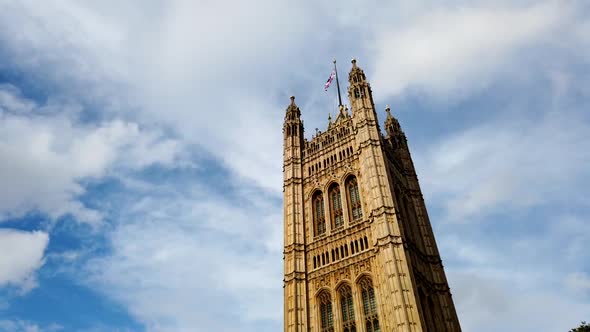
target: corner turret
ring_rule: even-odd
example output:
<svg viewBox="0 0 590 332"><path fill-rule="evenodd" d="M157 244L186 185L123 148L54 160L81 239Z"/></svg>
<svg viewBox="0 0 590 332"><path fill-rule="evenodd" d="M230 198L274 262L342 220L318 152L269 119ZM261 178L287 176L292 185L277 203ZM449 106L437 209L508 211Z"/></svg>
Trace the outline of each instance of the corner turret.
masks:
<svg viewBox="0 0 590 332"><path fill-rule="evenodd" d="M349 81L348 94L351 105L353 112L354 117L356 112L362 109L370 109L374 108L374 105L372 97L372 93L370 85L367 81L366 77L363 70L357 66L356 59L352 59L352 68L349 74Z"/></svg>
<svg viewBox="0 0 590 332"><path fill-rule="evenodd" d="M299 108L296 104L294 95L290 97L291 102L289 106L287 107L285 117L283 131L285 140L292 137L296 137L299 139L303 139L303 123L301 120L301 113ZM284 144L287 144L286 140Z"/></svg>
<svg viewBox="0 0 590 332"><path fill-rule="evenodd" d="M385 126L385 130L387 134L387 138L389 142L392 146L394 150L398 148L407 148L407 141L406 136L400 125L398 120L393 116L391 114L390 106L386 106L385 112L386 110L387 116L384 124Z"/></svg>

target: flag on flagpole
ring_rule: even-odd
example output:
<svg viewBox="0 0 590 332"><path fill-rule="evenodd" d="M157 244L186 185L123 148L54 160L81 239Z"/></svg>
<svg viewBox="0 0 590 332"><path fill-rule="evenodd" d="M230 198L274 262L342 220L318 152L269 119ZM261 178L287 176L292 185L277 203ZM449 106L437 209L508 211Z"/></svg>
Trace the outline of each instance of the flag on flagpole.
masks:
<svg viewBox="0 0 590 332"><path fill-rule="evenodd" d="M325 82L324 90L327 91L336 74L333 70L329 77L326 83Z"/></svg>

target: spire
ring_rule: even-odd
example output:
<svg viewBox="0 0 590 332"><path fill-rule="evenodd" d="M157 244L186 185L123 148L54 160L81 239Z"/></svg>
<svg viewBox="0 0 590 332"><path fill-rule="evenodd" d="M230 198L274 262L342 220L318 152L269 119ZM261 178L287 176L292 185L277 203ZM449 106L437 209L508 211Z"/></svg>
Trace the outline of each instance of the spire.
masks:
<svg viewBox="0 0 590 332"><path fill-rule="evenodd" d="M291 96L290 99L291 102L287 108L285 118L285 122L295 120L299 120L301 114L299 109L295 102L295 96Z"/></svg>
<svg viewBox="0 0 590 332"><path fill-rule="evenodd" d="M362 69L361 68L357 66L357 62L355 58L354 57L351 61L352 65L352 68L349 74L349 82L352 86L353 83L357 83L366 82L366 78L364 73Z"/></svg>
<svg viewBox="0 0 590 332"><path fill-rule="evenodd" d="M353 117L362 109L369 110L373 113L375 112L370 85L367 81L366 77L362 69L357 65L357 61L353 58L351 62L353 64L349 74L349 81L348 94L352 109ZM376 114L371 114L367 113L366 115L376 119Z"/></svg>
<svg viewBox="0 0 590 332"><path fill-rule="evenodd" d="M387 114L385 122L385 131L387 132L389 139L392 143L395 148L405 146L406 137L400 125L398 120L393 116L392 117L391 111L389 106L386 106L385 110Z"/></svg>
<svg viewBox="0 0 590 332"><path fill-rule="evenodd" d="M285 138L293 136L298 136L301 140L303 137L303 124L300 118L301 117L301 113L298 106L296 105L294 96L290 96L290 103L286 110L284 125L283 130Z"/></svg>

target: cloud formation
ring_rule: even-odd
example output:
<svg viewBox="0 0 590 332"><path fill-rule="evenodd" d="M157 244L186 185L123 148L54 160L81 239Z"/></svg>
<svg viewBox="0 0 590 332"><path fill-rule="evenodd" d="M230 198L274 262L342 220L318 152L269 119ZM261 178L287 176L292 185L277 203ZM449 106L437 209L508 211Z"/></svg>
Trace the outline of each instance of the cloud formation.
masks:
<svg viewBox="0 0 590 332"><path fill-rule="evenodd" d="M20 293L26 293L37 286L37 281L35 273L43 264L43 260L44 252L48 244L49 238L48 234L42 231L26 232L9 229L0 229L0 250L3 254L0 257L0 287L5 287L11 285L17 287Z"/></svg>
<svg viewBox="0 0 590 332"><path fill-rule="evenodd" d="M0 190L0 216L5 218L21 216L30 211L39 211L55 218L68 214L75 216L78 221L96 223L102 219L100 212L86 207L77 198L86 191L81 181L103 177L115 169L139 169L153 164L172 165L177 161L180 145L177 141L163 137L158 131L141 130L136 123L115 120L94 124L84 124L76 120L75 114L81 111L69 105L37 105L32 101L21 96L15 86L0 86L0 182L4 183Z"/></svg>
<svg viewBox="0 0 590 332"><path fill-rule="evenodd" d="M134 193L142 198L131 204L116 218L122 223L109 236L112 247L110 255L89 260L84 269L85 273L82 277L86 282L127 306L133 315L146 324L149 331L186 331L209 330L240 331L244 326L265 327L270 330L279 328L282 312L278 309L283 301L277 292L281 285L281 266L277 263L281 256L282 229L279 204L271 204L256 197L260 194L255 189L253 198L239 194L232 199L202 192L202 186L195 186L185 194L171 188L176 193L172 196L157 197L146 192Z"/></svg>
<svg viewBox="0 0 590 332"><path fill-rule="evenodd" d="M503 207L503 213L556 202L574 204L584 204L578 200L562 193L569 191L575 192L580 182L586 183L590 182L590 174L585 166L590 163L590 153L582 142L590 142L590 123L574 114L562 113L551 113L541 114L535 119L514 119L508 125L501 120L475 127L447 137L437 144L431 145L424 155L418 155L417 161L419 169L423 169L421 179L426 193L434 200L441 202L445 207L450 221L463 222L484 217L497 211L498 205Z"/></svg>
<svg viewBox="0 0 590 332"><path fill-rule="evenodd" d="M398 95L409 89L416 89L426 92L431 96L445 98L469 95L489 85L493 79L499 75L508 75L520 66L529 66L539 46L560 47L554 40L556 35L565 31L570 32L576 30L578 21L573 20L576 5L547 1L524 5L508 5L502 2L493 4L473 4L469 6L448 6L422 12L403 24L394 23L379 30L374 42L376 53L374 73L374 84L385 87L377 96Z"/></svg>

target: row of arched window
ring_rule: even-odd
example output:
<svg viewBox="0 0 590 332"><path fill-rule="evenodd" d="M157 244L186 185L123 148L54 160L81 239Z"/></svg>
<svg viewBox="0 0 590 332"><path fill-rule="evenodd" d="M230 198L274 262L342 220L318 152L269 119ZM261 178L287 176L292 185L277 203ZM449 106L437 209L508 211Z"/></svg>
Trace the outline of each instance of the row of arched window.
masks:
<svg viewBox="0 0 590 332"><path fill-rule="evenodd" d="M328 190L328 203L330 224L332 229L338 229L344 227L344 214L341 196L340 188L337 183L333 183ZM362 219L362 209L358 184L355 176L350 175L346 180L345 183L349 220L351 223ZM314 230L314 236L323 235L326 231L326 218L324 196L320 190L317 190L312 197L313 220Z"/></svg>
<svg viewBox="0 0 590 332"><path fill-rule="evenodd" d="M339 130L336 135L338 139L340 139L350 134L350 128L343 128Z"/></svg>
<svg viewBox="0 0 590 332"><path fill-rule="evenodd" d="M360 317L367 332L381 332L374 289L372 281L369 277L364 277L357 283L357 291L360 291L362 305L357 307L362 308L362 317ZM343 284L337 289L336 294L337 307L340 313L340 317L342 324L342 328L344 332L357 332L357 316L355 318L353 288L348 284ZM334 332L334 325L333 300L330 290L324 290L317 297L319 313L319 323L321 332Z"/></svg>
<svg viewBox="0 0 590 332"><path fill-rule="evenodd" d="M318 268L322 266L331 262L334 262L349 256L349 252L352 255L368 249L368 240L366 236L364 237L350 242L350 244L347 243L333 249L327 251L321 254L315 255L313 258L313 269Z"/></svg>
<svg viewBox="0 0 590 332"><path fill-rule="evenodd" d="M341 161L345 158L349 157L353 154L353 150L352 146L343 149L336 154L336 153L327 158L308 167L308 174L312 174L337 162Z"/></svg>

